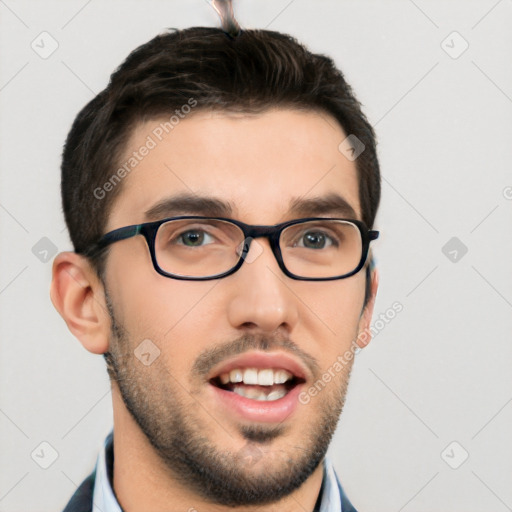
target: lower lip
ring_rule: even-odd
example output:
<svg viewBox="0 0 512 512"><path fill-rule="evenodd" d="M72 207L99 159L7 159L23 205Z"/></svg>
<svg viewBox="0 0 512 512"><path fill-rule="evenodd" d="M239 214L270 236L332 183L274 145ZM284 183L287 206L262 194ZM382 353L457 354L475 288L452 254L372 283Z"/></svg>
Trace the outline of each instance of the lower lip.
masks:
<svg viewBox="0 0 512 512"><path fill-rule="evenodd" d="M234 413L240 417L249 421L281 423L291 416L297 407L298 401L298 396L303 385L299 384L294 387L282 398L272 401L260 401L243 397L232 391L228 391L209 384L213 389L214 395L221 404L221 408Z"/></svg>

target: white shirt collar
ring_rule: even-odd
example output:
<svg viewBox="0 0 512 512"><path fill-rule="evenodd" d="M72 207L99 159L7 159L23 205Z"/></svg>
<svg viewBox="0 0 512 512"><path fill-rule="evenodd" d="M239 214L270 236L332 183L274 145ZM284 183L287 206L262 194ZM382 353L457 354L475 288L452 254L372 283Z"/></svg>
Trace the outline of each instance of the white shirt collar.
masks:
<svg viewBox="0 0 512 512"><path fill-rule="evenodd" d="M112 433L107 436L107 437L97 459L96 470L96 475L93 494L93 505L92 512L123 512L115 496L111 485L109 479L107 471L106 453L108 444L112 442Z"/></svg>
<svg viewBox="0 0 512 512"><path fill-rule="evenodd" d="M106 456L107 446L111 440L112 433L106 439L102 448L99 454L96 466L96 476L93 495L93 507L92 512L123 512L115 496L108 477ZM320 512L343 512L337 477L333 466L328 456L325 456L323 464L323 488Z"/></svg>

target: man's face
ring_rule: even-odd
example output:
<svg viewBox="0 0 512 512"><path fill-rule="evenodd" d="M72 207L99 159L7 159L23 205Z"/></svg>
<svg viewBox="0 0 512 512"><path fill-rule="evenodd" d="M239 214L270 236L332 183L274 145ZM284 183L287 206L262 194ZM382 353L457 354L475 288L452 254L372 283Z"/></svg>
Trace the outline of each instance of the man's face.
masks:
<svg viewBox="0 0 512 512"><path fill-rule="evenodd" d="M352 362L333 372L336 359L350 348L360 329L365 287L364 271L346 279L320 282L293 280L282 273L265 237L254 240L248 259L236 273L222 279L207 281L183 281L163 277L154 270L145 238L139 236L111 245L105 277L113 324L110 346L118 385L126 408L168 469L174 476L208 500L227 505L262 504L279 499L298 488L315 470L325 454L342 408ZM115 203L106 230L178 215L208 215L228 217L250 224L269 225L307 216L346 217L350 214L312 202L335 194L343 198L361 219L356 167L337 150L345 135L335 120L323 114L293 110L278 110L252 115L199 112L181 121L160 143L152 133L161 121L138 125L126 149L126 160L152 137L158 143L122 183L123 189ZM233 391L220 389L214 382L229 369L244 372L247 368L289 370L298 384L288 391L289 385L275 387L288 393L281 399L266 401L243 397ZM167 209L163 202L183 195L217 200L230 206L230 211L205 211L194 208ZM321 378L331 367L331 377L321 384L323 389L307 403L300 403L297 397ZM144 339L151 358L160 353L150 365L145 365L133 354ZM260 389L247 384L245 389Z"/></svg>

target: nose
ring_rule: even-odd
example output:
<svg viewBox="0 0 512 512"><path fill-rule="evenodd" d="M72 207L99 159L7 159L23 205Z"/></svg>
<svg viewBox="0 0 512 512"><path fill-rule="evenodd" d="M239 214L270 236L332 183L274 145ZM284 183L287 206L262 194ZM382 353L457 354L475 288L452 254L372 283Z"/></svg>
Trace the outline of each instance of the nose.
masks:
<svg viewBox="0 0 512 512"><path fill-rule="evenodd" d="M256 330L267 332L272 332L276 330L284 330L288 335L296 325L299 316L297 298L290 287L290 279L280 269L267 239L259 238L252 241L249 251L242 266L238 271L227 278L231 280L232 290L228 307L228 319L231 325L237 329Z"/></svg>

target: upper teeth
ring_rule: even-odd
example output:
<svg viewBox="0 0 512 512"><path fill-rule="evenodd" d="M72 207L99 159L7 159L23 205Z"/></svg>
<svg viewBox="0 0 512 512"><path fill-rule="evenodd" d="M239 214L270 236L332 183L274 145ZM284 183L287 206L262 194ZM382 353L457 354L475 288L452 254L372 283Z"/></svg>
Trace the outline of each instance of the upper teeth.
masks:
<svg viewBox="0 0 512 512"><path fill-rule="evenodd" d="M222 384L243 382L244 384L255 385L271 386L274 384L282 384L293 378L292 374L286 370L282 369L275 370L269 369L245 368L247 369L234 369L229 372L220 375L220 380Z"/></svg>

